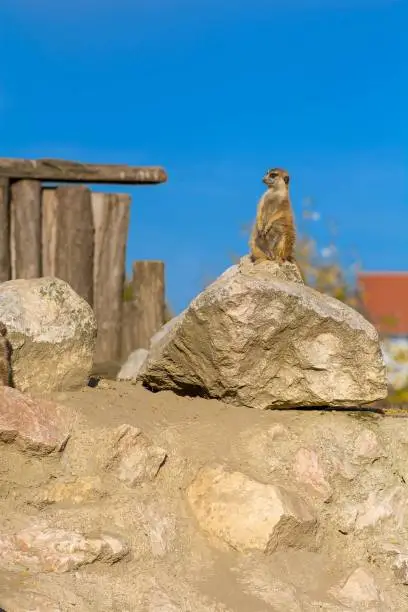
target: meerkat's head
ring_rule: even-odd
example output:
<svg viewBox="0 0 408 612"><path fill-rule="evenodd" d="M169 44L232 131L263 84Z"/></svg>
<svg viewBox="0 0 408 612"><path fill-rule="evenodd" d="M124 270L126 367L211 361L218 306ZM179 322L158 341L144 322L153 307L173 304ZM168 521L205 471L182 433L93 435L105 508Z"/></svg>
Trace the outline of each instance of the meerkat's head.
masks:
<svg viewBox="0 0 408 612"><path fill-rule="evenodd" d="M287 192L290 178L288 172L285 170L277 168L273 168L268 170L267 171L262 180L267 185L268 189L272 189L278 191L283 190Z"/></svg>

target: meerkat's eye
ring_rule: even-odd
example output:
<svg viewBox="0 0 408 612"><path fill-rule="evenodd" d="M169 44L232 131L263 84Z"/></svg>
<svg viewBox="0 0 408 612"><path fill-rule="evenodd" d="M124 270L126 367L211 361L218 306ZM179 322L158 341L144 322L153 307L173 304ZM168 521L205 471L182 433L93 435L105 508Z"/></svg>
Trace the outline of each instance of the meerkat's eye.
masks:
<svg viewBox="0 0 408 612"><path fill-rule="evenodd" d="M278 174L275 172L270 172L269 174L270 178L277 178Z"/></svg>

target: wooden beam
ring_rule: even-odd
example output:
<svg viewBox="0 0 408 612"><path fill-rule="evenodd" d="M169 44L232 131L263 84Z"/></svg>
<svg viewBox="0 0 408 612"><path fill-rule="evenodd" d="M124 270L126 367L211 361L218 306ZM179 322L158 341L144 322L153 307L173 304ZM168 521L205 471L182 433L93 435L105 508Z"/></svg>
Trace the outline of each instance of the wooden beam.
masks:
<svg viewBox="0 0 408 612"><path fill-rule="evenodd" d="M10 208L9 185L9 180L5 178L0 180L0 283L7 281L11 279L10 239Z"/></svg>
<svg viewBox="0 0 408 612"><path fill-rule="evenodd" d="M41 185L39 181L33 180L20 180L11 185L11 228L12 234L10 242L11 246L12 270L12 277L25 279L42 277L41 262Z"/></svg>
<svg viewBox="0 0 408 612"><path fill-rule="evenodd" d="M0 176L12 179L34 179L42 181L59 182L115 184L156 184L165 182L167 178L166 172L160 167L140 167L124 165L111 165L83 163L56 159L44 159L32 160L8 158L0 158Z"/></svg>
<svg viewBox="0 0 408 612"><path fill-rule="evenodd" d="M133 262L133 277L132 282L134 305L135 303L135 338L136 344L135 348L149 348L151 338L158 329L163 325L165 312L165 293L164 262L160 261L156 261L142 260Z"/></svg>
<svg viewBox="0 0 408 612"><path fill-rule="evenodd" d="M94 294L93 305L98 327L98 332L95 353L95 362L99 363L111 361L119 361L121 356L121 333L125 271L126 246L130 213L131 196L120 194L114 194L92 193L92 203L95 232L94 275Z"/></svg>
<svg viewBox="0 0 408 612"><path fill-rule="evenodd" d="M94 246L94 229L90 189L83 186L69 187L58 187L54 193L55 201L51 206L56 208L50 211L50 223L53 218L56 225L55 229L49 228L49 235L54 236L55 242L50 256L55 258L55 262L49 264L55 276L69 283L76 293L93 306L93 268Z"/></svg>

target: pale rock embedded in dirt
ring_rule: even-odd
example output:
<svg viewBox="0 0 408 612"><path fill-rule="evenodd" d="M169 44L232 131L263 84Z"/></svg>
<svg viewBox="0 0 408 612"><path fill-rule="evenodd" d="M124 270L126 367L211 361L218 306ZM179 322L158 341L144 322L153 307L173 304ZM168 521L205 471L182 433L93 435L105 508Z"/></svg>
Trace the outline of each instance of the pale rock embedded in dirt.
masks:
<svg viewBox="0 0 408 612"><path fill-rule="evenodd" d="M373 575L363 567L359 567L349 575L342 585L333 588L331 591L338 601L354 610L359 610L362 605L366 610L368 605L376 604L380 603L382 599L381 592L375 581Z"/></svg>
<svg viewBox="0 0 408 612"><path fill-rule="evenodd" d="M387 456L387 455L378 440L378 438L372 430L368 429L364 429L357 437L355 441L353 456L353 463L367 464L371 463L379 459Z"/></svg>
<svg viewBox="0 0 408 612"><path fill-rule="evenodd" d="M306 548L314 546L317 527L317 521L311 509L301 498L279 486L264 484L251 479L242 473L229 471L220 465L205 467L198 474L190 486L187 494L190 505L202 529L240 551L259 550L268 554L285 547Z"/></svg>
<svg viewBox="0 0 408 612"><path fill-rule="evenodd" d="M131 353L126 361L122 366L117 376L117 380L121 381L128 380L135 380L137 377L148 355L148 351L140 347Z"/></svg>
<svg viewBox="0 0 408 612"><path fill-rule="evenodd" d="M53 481L35 494L33 502L35 506L42 507L56 503L62 503L67 502L75 505L98 500L104 495L101 478L97 476L84 476L79 478L67 478Z"/></svg>
<svg viewBox="0 0 408 612"><path fill-rule="evenodd" d="M111 439L107 462L105 464L105 468L114 471L118 479L133 487L146 482L152 481L165 461L167 454L165 450L159 447L154 446L143 434L140 429L127 425L122 425L113 432Z"/></svg>
<svg viewBox="0 0 408 612"><path fill-rule="evenodd" d="M162 508L156 504L150 504L140 509L141 517L150 542L150 546L151 552L154 557L163 557L171 550L176 539L176 522L175 517L170 515L165 508Z"/></svg>
<svg viewBox="0 0 408 612"><path fill-rule="evenodd" d="M357 532L370 527L375 527L387 520L391 521L400 530L403 526L405 518L407 514L408 502L408 497L404 486L395 486L395 487L372 491L369 494L366 500L356 508L357 512L354 528Z"/></svg>
<svg viewBox="0 0 408 612"><path fill-rule="evenodd" d="M408 585L408 550L404 553L397 551L392 565L393 570L395 575L401 584Z"/></svg>
<svg viewBox="0 0 408 612"><path fill-rule="evenodd" d="M108 534L91 535L87 536L77 532L61 529L56 529L39 523L13 534L0 534L0 567L7 570L14 571L25 568L32 572L52 572L61 573L74 570L97 561L112 564L122 559L129 551L127 545L116 537Z"/></svg>
<svg viewBox="0 0 408 612"><path fill-rule="evenodd" d="M61 451L65 446L75 422L75 413L69 408L44 399L36 399L10 387L0 387L0 441L15 444L22 450L41 455L45 455L54 451Z"/></svg>
<svg viewBox="0 0 408 612"><path fill-rule="evenodd" d="M317 454L314 450L306 448L300 448L296 454L293 469L296 479L304 485L311 487L311 489L325 500L328 500L332 494L332 488L330 484L326 479L324 469L320 460Z"/></svg>
<svg viewBox="0 0 408 612"><path fill-rule="evenodd" d="M149 354L138 377L151 390L168 389L180 393L221 399L227 403L261 409L277 407L317 406L345 407L361 405L385 398L387 394L386 372L380 348L378 334L374 327L353 309L341 302L318 292L287 276L286 271L273 262L260 266L251 264L244 258L239 265L231 267L194 299L186 310L168 323L152 340Z"/></svg>
<svg viewBox="0 0 408 612"><path fill-rule="evenodd" d="M87 385L92 366L97 332L96 320L90 305L73 291L69 284L57 278L20 279L5 282L0 285L0 320L6 324L12 348L12 372L14 386L22 391L45 392L78 388Z"/></svg>

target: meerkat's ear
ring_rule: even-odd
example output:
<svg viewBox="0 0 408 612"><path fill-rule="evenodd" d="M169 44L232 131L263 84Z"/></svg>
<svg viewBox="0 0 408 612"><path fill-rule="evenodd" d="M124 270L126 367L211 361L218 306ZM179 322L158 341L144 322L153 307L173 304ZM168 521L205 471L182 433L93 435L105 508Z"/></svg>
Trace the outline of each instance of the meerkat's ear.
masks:
<svg viewBox="0 0 408 612"><path fill-rule="evenodd" d="M288 185L290 180L290 178L287 174L284 178L284 182Z"/></svg>

